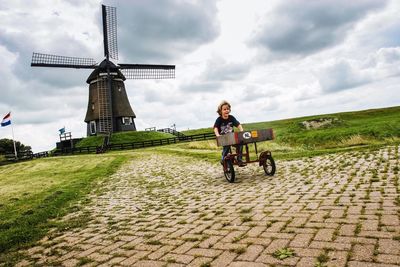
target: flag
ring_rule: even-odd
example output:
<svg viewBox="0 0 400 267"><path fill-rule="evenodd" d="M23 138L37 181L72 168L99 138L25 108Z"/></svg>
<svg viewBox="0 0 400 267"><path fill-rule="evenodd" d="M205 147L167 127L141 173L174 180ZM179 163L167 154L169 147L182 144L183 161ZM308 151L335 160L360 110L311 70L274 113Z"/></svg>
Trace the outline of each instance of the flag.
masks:
<svg viewBox="0 0 400 267"><path fill-rule="evenodd" d="M11 112L10 112L6 115L5 115L1 123L1 127L4 127L11 124Z"/></svg>
<svg viewBox="0 0 400 267"><path fill-rule="evenodd" d="M65 125L63 128L59 129L60 135L65 133Z"/></svg>

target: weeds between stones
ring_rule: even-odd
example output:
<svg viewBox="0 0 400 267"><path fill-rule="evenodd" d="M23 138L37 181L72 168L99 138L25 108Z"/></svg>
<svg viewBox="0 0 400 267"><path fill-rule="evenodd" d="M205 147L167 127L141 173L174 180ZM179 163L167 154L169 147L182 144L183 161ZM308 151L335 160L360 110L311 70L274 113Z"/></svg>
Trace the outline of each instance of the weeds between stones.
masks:
<svg viewBox="0 0 400 267"><path fill-rule="evenodd" d="M278 259L283 260L287 258L295 256L295 252L292 249L288 248L277 249L273 254L273 256Z"/></svg>

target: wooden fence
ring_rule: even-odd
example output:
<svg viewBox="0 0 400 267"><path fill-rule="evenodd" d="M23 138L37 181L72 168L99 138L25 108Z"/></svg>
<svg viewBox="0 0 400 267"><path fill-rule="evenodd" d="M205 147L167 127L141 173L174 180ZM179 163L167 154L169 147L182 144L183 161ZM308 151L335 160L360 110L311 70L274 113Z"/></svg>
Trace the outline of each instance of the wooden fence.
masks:
<svg viewBox="0 0 400 267"><path fill-rule="evenodd" d="M206 134L201 134L186 136L187 135L178 137L161 139L144 141L128 143L114 144L109 144L108 149L112 150L133 149L149 147L167 145L171 144L175 144L181 142L199 141L215 139L215 137L214 133L204 133Z"/></svg>
<svg viewBox="0 0 400 267"><path fill-rule="evenodd" d="M99 146L77 147L72 148L68 147L60 149L53 151L47 151L36 153L32 153L32 151L26 151L18 153L18 160L26 160L36 158L73 154L101 153L105 152L107 150L114 150L137 149L158 146L180 143L181 142L202 141L215 139L214 133L203 133L205 134L187 135L182 134L176 137L171 138L167 138L154 140L140 141L128 143L112 144L107 145L107 147ZM6 154L6 160L10 162L16 161L14 154Z"/></svg>
<svg viewBox="0 0 400 267"><path fill-rule="evenodd" d="M27 150L25 151L19 151L17 154L17 158L16 158L14 153L9 153L5 154L5 160L8 161L12 161L29 160L35 158L47 157L51 154L47 151L37 153L33 153L31 150Z"/></svg>
<svg viewBox="0 0 400 267"><path fill-rule="evenodd" d="M101 153L106 151L104 150L116 150L135 149L165 145L174 144L181 142L201 141L206 140L210 140L215 139L215 133L203 133L205 134L187 135L177 137L160 139L154 140L140 141L128 143L110 144L106 147L93 146L73 148L66 148L60 149L53 153L53 155L75 154L88 153Z"/></svg>
<svg viewBox="0 0 400 267"><path fill-rule="evenodd" d="M90 146L86 147L80 147L74 148L67 147L59 149L58 149L51 154L54 156L55 156L67 154L78 154L85 153L83 154L92 153L98 153L98 152L101 147L102 146Z"/></svg>

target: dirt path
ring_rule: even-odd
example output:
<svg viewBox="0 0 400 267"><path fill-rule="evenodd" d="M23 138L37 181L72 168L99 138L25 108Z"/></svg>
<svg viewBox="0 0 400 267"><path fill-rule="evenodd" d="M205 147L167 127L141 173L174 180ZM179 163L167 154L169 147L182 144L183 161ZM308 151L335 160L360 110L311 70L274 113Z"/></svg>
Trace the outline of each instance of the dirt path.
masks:
<svg viewBox="0 0 400 267"><path fill-rule="evenodd" d="M355 152L331 155L302 160L277 162L278 173L273 177L264 177L262 169L254 164L237 170L237 183L229 184L223 177L220 165L203 162L195 162L192 158L156 155L133 161L113 176L101 195L91 195L92 202L83 209L93 218L85 228L73 229L43 240L36 246L27 251L27 259L20 262L19 266L37 265L50 266L248 266L400 266L400 200L399 147L387 147L375 152ZM282 249L279 254L286 259L278 259L273 253Z"/></svg>

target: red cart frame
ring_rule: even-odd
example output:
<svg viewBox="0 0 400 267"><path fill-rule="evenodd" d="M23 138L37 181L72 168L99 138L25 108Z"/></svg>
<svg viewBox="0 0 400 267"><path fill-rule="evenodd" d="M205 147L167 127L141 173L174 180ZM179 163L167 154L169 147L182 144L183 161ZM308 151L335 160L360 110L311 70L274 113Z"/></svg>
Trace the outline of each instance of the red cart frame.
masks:
<svg viewBox="0 0 400 267"><path fill-rule="evenodd" d="M242 151L242 158L246 164L255 163L259 162L259 166L262 166L266 175L269 176L273 176L276 171L276 167L275 162L270 151L262 151L258 157L257 142L262 141L270 140L274 139L274 134L272 129L264 129L266 130L247 131L235 133L231 133L227 136L221 136L217 138L217 143L221 146L230 145L232 146L243 145L245 151ZM222 162L224 175L227 180L232 184L235 180L235 173L234 166L240 166L237 159L238 153L232 153L232 149L230 147L229 153L223 158ZM255 149L256 159L251 160L249 149L249 144L253 144Z"/></svg>

